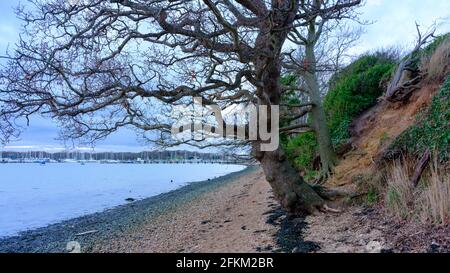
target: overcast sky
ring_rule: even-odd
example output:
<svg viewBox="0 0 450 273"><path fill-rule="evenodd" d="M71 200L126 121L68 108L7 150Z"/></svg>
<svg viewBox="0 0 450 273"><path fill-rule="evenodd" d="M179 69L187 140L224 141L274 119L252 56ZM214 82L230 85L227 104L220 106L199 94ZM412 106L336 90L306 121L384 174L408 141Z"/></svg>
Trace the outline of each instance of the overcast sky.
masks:
<svg viewBox="0 0 450 273"><path fill-rule="evenodd" d="M356 47L351 51L355 54L360 54L369 51L395 46L406 49L411 48L416 37L415 21L425 28L437 21L441 24L438 29L440 33L450 32L450 0L367 0L365 5L361 10L361 20L366 20L374 23L365 27L365 33ZM31 121L31 125L18 141L15 141L2 148L6 150L20 149L31 150L42 149L51 150L64 147L64 144L56 140L58 129L51 121L37 118ZM4 53L8 47L12 49L20 31L21 22L16 19L13 8L23 1L15 0L1 0L0 5L0 54ZM137 151L145 149L137 140L133 132L123 130L97 145L96 150Z"/></svg>

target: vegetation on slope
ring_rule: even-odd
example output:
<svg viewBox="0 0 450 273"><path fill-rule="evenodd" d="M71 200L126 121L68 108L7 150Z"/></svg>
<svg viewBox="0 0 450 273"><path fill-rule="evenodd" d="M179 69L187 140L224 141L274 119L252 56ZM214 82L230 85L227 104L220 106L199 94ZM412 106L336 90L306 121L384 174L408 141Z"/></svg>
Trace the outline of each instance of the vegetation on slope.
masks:
<svg viewBox="0 0 450 273"><path fill-rule="evenodd" d="M428 108L417 115L417 121L395 139L385 152L385 159L391 159L403 156L400 160L395 160L388 164L384 194L384 202L386 210L391 214L402 220L409 220L418 221L425 224L448 225L450 218L450 177L446 170L449 158L450 120L450 45L449 34L438 38L420 52L421 56L420 70L425 76L422 84L437 84L444 83L441 89L433 98ZM426 150L434 151L435 153L432 166L428 168L422 176L421 181L417 187L412 186L411 178L417 170L417 161Z"/></svg>
<svg viewBox="0 0 450 273"><path fill-rule="evenodd" d="M428 149L438 152L438 155L441 160L446 161L449 159L450 122L450 121L450 75L446 82L438 94L433 99L431 104L427 110L418 115L417 123L404 132L394 140L387 153L393 153L398 154L401 152L415 155L419 155Z"/></svg>
<svg viewBox="0 0 450 273"><path fill-rule="evenodd" d="M313 168L314 170L313 162L318 153L317 150L318 145L316 137L313 132L308 132L292 138L290 138L283 142L283 147L289 160L299 169L304 170L305 174L307 180L309 175L313 175Z"/></svg>
<svg viewBox="0 0 450 273"><path fill-rule="evenodd" d="M338 74L334 76L331 82L331 89L325 98L324 105L326 111L333 142L337 146L344 143L350 136L349 127L354 118L369 108L376 104L377 100L383 93L384 89L380 83L388 79L391 75L396 63L395 57L388 53L375 53L377 54L367 55L361 57Z"/></svg>
<svg viewBox="0 0 450 273"><path fill-rule="evenodd" d="M411 185L411 177L414 170L415 161L410 160L395 161L387 167L386 184L384 194L384 204L387 212L400 220L410 220L427 224L445 225L449 223L450 201L450 177L448 173L441 169L438 162L434 161L429 171L422 179L421 183L417 188Z"/></svg>
<svg viewBox="0 0 450 273"><path fill-rule="evenodd" d="M416 61L414 64L415 68L419 69L420 67L420 61L424 59L424 58L428 58L432 56L443 43L447 42L450 38L450 34L446 34L444 35L438 36L428 45L416 53L419 56L414 56Z"/></svg>
<svg viewBox="0 0 450 273"><path fill-rule="evenodd" d="M336 148L345 143L350 137L349 127L353 120L363 112L376 104L378 98L384 94L385 90L384 85L390 78L398 63L397 57L389 51L363 55L331 78L330 89L324 100L324 106L333 142ZM439 150L440 156L448 160L448 150L449 134L447 124L449 114L447 110L449 105L444 103L448 97L448 89L442 91L433 101L433 105L429 116L430 120L418 127L411 128L396 140L390 150L399 150L407 148L408 152L421 153L425 147ZM294 137L282 136L282 145L289 159L298 169L303 171L305 176L310 176L314 174L314 161L318 155L317 148L318 142L313 132L302 134ZM448 46L442 47L448 43L450 35L444 35L439 37L419 52L420 69L428 73L429 80L435 81L442 77L441 69L436 68L442 66L434 60L447 61L446 57L436 56L437 52L447 52ZM295 76L285 76L282 84L289 85L294 84L296 80ZM288 103L296 104L300 102L297 97L288 94L284 99ZM437 105L439 100L441 104Z"/></svg>
<svg viewBox="0 0 450 273"><path fill-rule="evenodd" d="M351 64L333 77L330 83L331 88L324 101L324 106L333 142L336 148L350 137L349 127L353 119L361 113L375 104L384 91L380 83L388 79L394 69L396 58L388 53L375 53L377 54L364 55ZM289 159L297 168L304 171L306 176L314 174L313 169L314 160L317 156L317 140L314 133L306 133L293 137L282 136L282 144ZM283 77L283 84L287 85L291 84L295 80L290 76ZM285 99L288 103L298 103L300 102L288 95Z"/></svg>
<svg viewBox="0 0 450 273"><path fill-rule="evenodd" d="M305 172L306 178L308 180L309 176L313 176L313 161L319 151L317 149L318 145L317 140L314 132L309 132L293 137L289 136L285 134L281 134L281 144L289 160L297 169ZM293 92L286 92L282 99L284 103L292 105L302 103L301 99ZM297 83L297 77L294 75L287 75L282 78L282 85L294 87ZM279 123L283 126L285 122L282 118Z"/></svg>

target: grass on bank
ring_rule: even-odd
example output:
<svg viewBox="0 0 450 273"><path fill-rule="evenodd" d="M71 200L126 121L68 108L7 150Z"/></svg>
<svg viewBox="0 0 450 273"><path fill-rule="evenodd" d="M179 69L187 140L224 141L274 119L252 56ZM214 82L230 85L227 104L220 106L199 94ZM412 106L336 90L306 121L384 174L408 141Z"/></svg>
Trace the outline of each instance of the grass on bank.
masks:
<svg viewBox="0 0 450 273"><path fill-rule="evenodd" d="M446 76L450 73L450 38L445 38L447 39L442 40L432 54L428 55L424 55L421 60L420 69L423 73L426 73L426 82L441 82L445 81Z"/></svg>
<svg viewBox="0 0 450 273"><path fill-rule="evenodd" d="M429 171L425 174L418 187L414 188L411 179L414 164L412 160L403 160L402 162L398 161L393 162L388 168L385 180L386 182L386 190L384 194L384 201L385 207L389 214L393 215L399 220L404 220L417 221L426 224L444 225L449 224L450 216L450 175L441 169L437 160L434 161Z"/></svg>

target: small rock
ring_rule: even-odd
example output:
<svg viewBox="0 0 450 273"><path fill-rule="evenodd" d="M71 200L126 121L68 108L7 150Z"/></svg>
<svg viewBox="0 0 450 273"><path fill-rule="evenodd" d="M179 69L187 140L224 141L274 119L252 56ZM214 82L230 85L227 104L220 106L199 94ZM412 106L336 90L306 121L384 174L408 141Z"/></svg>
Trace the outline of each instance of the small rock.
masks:
<svg viewBox="0 0 450 273"><path fill-rule="evenodd" d="M133 202L136 200L133 198L128 198L126 199L125 200L125 201L129 202Z"/></svg>
<svg viewBox="0 0 450 273"><path fill-rule="evenodd" d="M439 251L440 247L441 246L437 243L433 241L430 246L428 252L431 253L437 253Z"/></svg>
<svg viewBox="0 0 450 273"><path fill-rule="evenodd" d="M273 246L269 244L270 245L268 245L264 248L262 249L265 251L272 251L273 250Z"/></svg>
<svg viewBox="0 0 450 273"><path fill-rule="evenodd" d="M372 241L368 243L365 248L367 253L381 253L383 247L381 243L377 241Z"/></svg>

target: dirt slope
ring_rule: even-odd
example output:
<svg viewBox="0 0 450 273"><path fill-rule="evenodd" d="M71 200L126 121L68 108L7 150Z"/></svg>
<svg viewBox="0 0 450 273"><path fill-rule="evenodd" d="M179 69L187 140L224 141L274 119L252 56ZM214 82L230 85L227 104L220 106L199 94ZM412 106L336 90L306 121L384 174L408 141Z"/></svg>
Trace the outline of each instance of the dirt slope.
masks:
<svg viewBox="0 0 450 273"><path fill-rule="evenodd" d="M354 187L353 183L358 176L365 175L370 175L375 169L375 160L392 141L415 122L418 113L430 104L432 98L439 89L439 85L426 85L414 93L407 104L399 103L393 104L383 100L375 106L367 111L354 121L352 125L352 139L353 149L344 156L339 163L335 170L335 174L327 181L326 186L337 187L341 186Z"/></svg>

